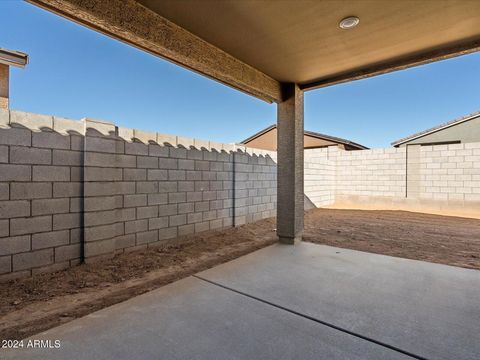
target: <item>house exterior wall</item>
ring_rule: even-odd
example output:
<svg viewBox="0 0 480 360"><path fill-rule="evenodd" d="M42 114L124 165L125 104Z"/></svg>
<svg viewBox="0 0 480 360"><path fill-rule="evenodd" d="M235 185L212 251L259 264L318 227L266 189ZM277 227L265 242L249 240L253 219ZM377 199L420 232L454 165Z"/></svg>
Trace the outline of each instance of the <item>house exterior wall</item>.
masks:
<svg viewBox="0 0 480 360"><path fill-rule="evenodd" d="M273 151L277 151L277 129L273 128L263 134L244 144L244 145L252 148L268 150ZM304 148L316 148L329 146L338 144L337 143L323 139L316 138L312 136L306 135L304 137Z"/></svg>
<svg viewBox="0 0 480 360"><path fill-rule="evenodd" d="M408 145L427 144L432 144L439 143L460 141L462 143L480 142L480 116L478 117L458 124L418 138L399 145L400 147L404 147Z"/></svg>
<svg viewBox="0 0 480 360"><path fill-rule="evenodd" d="M0 64L0 109L8 109L9 107L9 66L4 64Z"/></svg>

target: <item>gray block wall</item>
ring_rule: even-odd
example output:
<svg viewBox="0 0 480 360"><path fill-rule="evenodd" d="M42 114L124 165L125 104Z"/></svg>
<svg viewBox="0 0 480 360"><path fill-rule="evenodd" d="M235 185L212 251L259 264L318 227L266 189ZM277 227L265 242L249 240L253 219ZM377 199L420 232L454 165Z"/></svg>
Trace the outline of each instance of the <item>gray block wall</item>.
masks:
<svg viewBox="0 0 480 360"><path fill-rule="evenodd" d="M0 281L68 268L82 261L95 261L121 252L174 243L179 236L245 224L276 215L276 153L233 145L117 127L112 123L91 119L77 121L51 116L12 111L0 110ZM307 208L326 206L383 209L399 209L465 216L480 217L480 143L347 151L334 147L305 151L305 192Z"/></svg>
<svg viewBox="0 0 480 360"><path fill-rule="evenodd" d="M275 154L250 154L231 145L215 143L116 127L112 124L87 119L85 141L84 218L85 257L86 261L120 252L167 244L177 237L205 231L240 225L275 215L275 178L276 168L274 160Z"/></svg>
<svg viewBox="0 0 480 360"><path fill-rule="evenodd" d="M63 269L80 262L82 212L79 204L82 200L83 134L83 127L81 123L49 116L2 110L0 116L0 280Z"/></svg>
<svg viewBox="0 0 480 360"><path fill-rule="evenodd" d="M8 279L61 269L77 264L83 259L88 262L110 257L119 252L130 251L151 246L167 245L182 235L240 225L275 215L276 187L276 154L260 150L252 150L232 145L116 127L113 123L91 119L76 121L56 117L13 111L0 111L0 281Z"/></svg>

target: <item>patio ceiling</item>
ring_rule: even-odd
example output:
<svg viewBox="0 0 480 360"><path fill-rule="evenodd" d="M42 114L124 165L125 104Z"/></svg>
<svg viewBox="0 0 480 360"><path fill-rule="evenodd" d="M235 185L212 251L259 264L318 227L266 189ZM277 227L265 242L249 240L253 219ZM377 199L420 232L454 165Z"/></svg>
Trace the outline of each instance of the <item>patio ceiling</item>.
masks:
<svg viewBox="0 0 480 360"><path fill-rule="evenodd" d="M278 1L158 0L27 0L30 2L162 57L264 100L279 102L283 99L281 83L296 83L305 90L361 78L480 50L480 2L476 0L414 0L392 1L369 0L319 1ZM340 19L353 14L361 19L359 26L349 30L341 30L338 25Z"/></svg>
<svg viewBox="0 0 480 360"><path fill-rule="evenodd" d="M480 1L405 0L399 1L364 0L344 1L267 1L245 0L240 1L196 0L138 0L145 6L280 82L292 82L307 87L313 82L328 79L404 58L418 57L422 53L458 47L476 40L476 47L480 45ZM342 30L338 25L340 20L352 14L360 18L360 25L354 29Z"/></svg>

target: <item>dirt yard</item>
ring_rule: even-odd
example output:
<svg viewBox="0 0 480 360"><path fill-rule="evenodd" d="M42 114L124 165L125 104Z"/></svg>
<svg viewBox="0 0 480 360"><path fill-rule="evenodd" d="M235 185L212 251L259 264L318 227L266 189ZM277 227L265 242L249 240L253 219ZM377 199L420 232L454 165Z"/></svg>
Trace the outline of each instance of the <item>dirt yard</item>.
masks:
<svg viewBox="0 0 480 360"><path fill-rule="evenodd" d="M306 213L304 241L393 256L426 261L474 269L480 269L480 220L456 217L451 217L400 211L379 211L324 209L317 209Z"/></svg>
<svg viewBox="0 0 480 360"><path fill-rule="evenodd" d="M276 242L274 220L266 219L251 225L214 232L209 232L181 238L178 245L167 248L151 248L143 251L121 254L112 259L93 264L85 264L55 273L38 275L32 278L15 280L0 284L0 339L21 339L130 298L251 252Z"/></svg>
<svg viewBox="0 0 480 360"><path fill-rule="evenodd" d="M20 339L143 293L192 274L254 251L275 242L275 223L271 218L249 225L217 232L208 232L180 239L178 245L167 248L153 248L138 252L121 254L110 260L95 264L82 265L56 273L38 275L33 278L11 281L0 285L0 339ZM395 211L376 211L317 209L306 213L304 240L316 243L407 258L416 259L476 269L480 269L480 220L450 217Z"/></svg>

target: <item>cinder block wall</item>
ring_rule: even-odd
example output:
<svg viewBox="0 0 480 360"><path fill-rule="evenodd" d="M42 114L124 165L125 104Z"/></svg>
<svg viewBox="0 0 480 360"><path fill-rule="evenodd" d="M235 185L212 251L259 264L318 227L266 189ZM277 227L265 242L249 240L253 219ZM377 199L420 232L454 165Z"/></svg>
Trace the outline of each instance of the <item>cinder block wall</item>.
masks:
<svg viewBox="0 0 480 360"><path fill-rule="evenodd" d="M425 146L415 145L399 148L374 149L357 151L346 151L337 147L309 150L305 150L305 194L316 207L329 206L340 208L387 209L407 210L452 215L476 217L480 218L480 143L466 143L460 144Z"/></svg>
<svg viewBox="0 0 480 360"><path fill-rule="evenodd" d="M82 216L81 209L82 197L83 127L81 123L59 118L4 110L0 112L0 275L0 279L5 279L61 269L78 263L80 259L82 230Z"/></svg>
<svg viewBox="0 0 480 360"><path fill-rule="evenodd" d="M480 143L466 143L462 144L458 144L431 146L423 146L419 148L420 155L419 158L419 198L426 199L448 201L452 203L463 204L470 202L478 202L480 212Z"/></svg>
<svg viewBox="0 0 480 360"><path fill-rule="evenodd" d="M339 148L335 146L325 148L311 149L304 150L304 187L306 207L321 207L333 204L335 200L336 163L336 160L339 153Z"/></svg>
<svg viewBox="0 0 480 360"><path fill-rule="evenodd" d="M276 153L236 146L117 127L112 123L90 119L79 121L15 111L0 111L0 280L62 269L76 264L83 258L87 261L109 257L116 253L167 244L180 236L208 230L240 225L275 215L276 189Z"/></svg>
<svg viewBox="0 0 480 360"><path fill-rule="evenodd" d="M401 197L405 197L406 171L406 165L405 148L390 148L388 149L375 149L356 151L343 151L339 150L336 165L336 178L335 195L337 199L343 196L370 196Z"/></svg>
<svg viewBox="0 0 480 360"><path fill-rule="evenodd" d="M277 187L276 176L276 152L264 152L267 156L257 155L258 150L247 148L245 153L235 152L232 155L234 169L233 174L234 181L233 183L234 197L227 200L229 204L233 201L234 211L233 225L236 226L257 221L262 219L276 216ZM231 225L230 223L225 225ZM224 185L229 186L229 184Z"/></svg>
<svg viewBox="0 0 480 360"><path fill-rule="evenodd" d="M185 235L242 224L273 216L276 198L275 183L276 166L274 153L246 151L235 146L116 127L112 124L86 119L85 124L86 129L85 144L84 218L85 236L85 257L87 261L115 253L164 244L169 240Z"/></svg>
<svg viewBox="0 0 480 360"><path fill-rule="evenodd" d="M58 270L77 264L83 259L90 261L112 256L116 253L172 243L179 236L215 229L240 225L275 216L276 202L276 153L201 140L117 127L112 123L90 119L75 121L58 117L13 111L0 110L0 280ZM325 206L347 208L396 209L480 217L480 143L348 151L333 147L305 151L305 184L306 208Z"/></svg>
<svg viewBox="0 0 480 360"><path fill-rule="evenodd" d="M401 148L378 149L348 152L338 149L336 161L335 203L331 206L338 208L383 209L417 211L438 214L480 218L480 143L465 143L461 144L426 146L413 145Z"/></svg>

